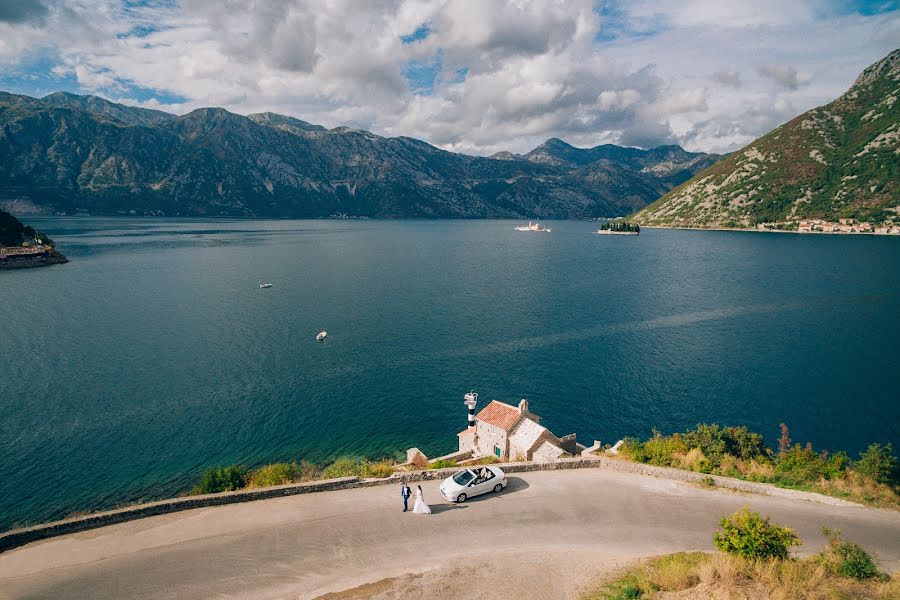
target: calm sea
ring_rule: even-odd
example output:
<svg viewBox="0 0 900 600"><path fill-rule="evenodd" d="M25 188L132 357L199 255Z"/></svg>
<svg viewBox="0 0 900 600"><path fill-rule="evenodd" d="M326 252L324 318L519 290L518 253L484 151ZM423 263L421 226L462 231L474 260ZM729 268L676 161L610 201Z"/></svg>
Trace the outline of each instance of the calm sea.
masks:
<svg viewBox="0 0 900 600"><path fill-rule="evenodd" d="M509 221L279 221L45 218L31 221L54 238L72 262L63 266L0 273L3 302L0 329L0 527L61 517L73 511L174 494L187 489L207 466L240 463L250 466L297 457L320 461L342 455L393 455L415 445L431 455L452 451L467 417L462 394L474 388L482 400L528 401L558 435L574 432L585 442L684 429L702 421L747 425L775 441L780 421L788 423L794 440L855 453L871 441L898 441L900 400L900 238L649 230L636 237L590 235L595 223L553 221L551 234L515 232ZM324 344L313 338L322 329L329 331Z"/></svg>

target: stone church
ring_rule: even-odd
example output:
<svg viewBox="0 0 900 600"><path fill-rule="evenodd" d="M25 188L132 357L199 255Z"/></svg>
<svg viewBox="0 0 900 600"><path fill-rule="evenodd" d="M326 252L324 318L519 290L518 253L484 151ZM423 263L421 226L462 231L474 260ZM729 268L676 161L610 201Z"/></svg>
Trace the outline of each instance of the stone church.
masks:
<svg viewBox="0 0 900 600"><path fill-rule="evenodd" d="M502 462L519 461L549 462L566 455L573 455L577 452L576 443L576 434L572 434L559 438L540 424L540 417L529 411L528 402L523 399L515 406L494 400L470 419L470 426L459 434L459 452L471 452L474 458L493 456ZM469 408L474 413L474 403Z"/></svg>

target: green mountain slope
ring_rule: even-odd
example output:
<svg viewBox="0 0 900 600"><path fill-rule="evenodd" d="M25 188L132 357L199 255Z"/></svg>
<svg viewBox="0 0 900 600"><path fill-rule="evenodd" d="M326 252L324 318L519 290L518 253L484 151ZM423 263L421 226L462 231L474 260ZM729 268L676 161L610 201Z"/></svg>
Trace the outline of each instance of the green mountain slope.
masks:
<svg viewBox="0 0 900 600"><path fill-rule="evenodd" d="M698 174L634 215L632 219L642 225L686 227L757 227L764 223L792 229L799 220L818 218L826 220L849 218L876 223L900 222L900 50L896 50L865 70L846 93L830 104L808 111Z"/></svg>
<svg viewBox="0 0 900 600"><path fill-rule="evenodd" d="M32 211L101 214L214 215L276 217L318 217L338 213L376 217L450 217L569 218L624 215L642 207L720 157L713 155L689 153L674 145L647 150L610 146L579 150L558 140L543 145L539 155L490 158L451 153L409 137L388 138L345 127L330 129L271 112L242 116L217 108L203 108L181 116L115 104L99 98L59 93L38 99L0 92L0 204ZM570 159L544 160L560 150Z"/></svg>

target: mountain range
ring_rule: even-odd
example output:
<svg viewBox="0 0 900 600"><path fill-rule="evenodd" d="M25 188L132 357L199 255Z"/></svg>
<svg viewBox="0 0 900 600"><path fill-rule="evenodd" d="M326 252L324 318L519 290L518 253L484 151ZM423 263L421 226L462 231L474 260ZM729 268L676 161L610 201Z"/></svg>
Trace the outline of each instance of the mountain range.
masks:
<svg viewBox="0 0 900 600"><path fill-rule="evenodd" d="M693 177L632 216L640 225L694 227L776 228L796 229L800 220L835 221L844 218L877 224L900 223L900 50L896 50L864 70L847 92L829 104L807 111Z"/></svg>
<svg viewBox="0 0 900 600"><path fill-rule="evenodd" d="M114 103L98 97L56 92L40 99L0 92L0 204L20 214L31 212L267 217L318 217L338 214L373 217L473 218L478 217L537 218L573 218L623 215L633 212L720 159L720 155L688 152L677 146L663 146L646 150L609 145L580 149L554 138L524 155L505 152L489 158L452 153L409 137L384 137L348 127L327 128L284 115L265 113L243 116L218 108L202 108L181 116Z"/></svg>

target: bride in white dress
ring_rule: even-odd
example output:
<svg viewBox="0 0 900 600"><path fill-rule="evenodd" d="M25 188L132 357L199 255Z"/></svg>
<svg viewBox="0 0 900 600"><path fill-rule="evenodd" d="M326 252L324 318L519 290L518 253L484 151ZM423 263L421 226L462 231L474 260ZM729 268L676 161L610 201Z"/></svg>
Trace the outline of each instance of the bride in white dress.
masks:
<svg viewBox="0 0 900 600"><path fill-rule="evenodd" d="M420 514L432 514L430 507L425 503L423 494L421 486L417 486L415 497L416 497L413 512Z"/></svg>

